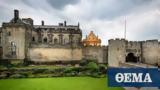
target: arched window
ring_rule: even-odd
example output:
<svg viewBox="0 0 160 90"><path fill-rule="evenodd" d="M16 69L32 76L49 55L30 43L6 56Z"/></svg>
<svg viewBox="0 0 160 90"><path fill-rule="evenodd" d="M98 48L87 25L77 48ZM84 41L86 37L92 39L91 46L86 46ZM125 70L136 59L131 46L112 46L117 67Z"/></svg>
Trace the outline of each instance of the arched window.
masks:
<svg viewBox="0 0 160 90"><path fill-rule="evenodd" d="M11 53L12 55L16 55L16 46L15 42L11 42Z"/></svg>
<svg viewBox="0 0 160 90"><path fill-rule="evenodd" d="M43 40L44 43L47 43L47 38L46 36Z"/></svg>

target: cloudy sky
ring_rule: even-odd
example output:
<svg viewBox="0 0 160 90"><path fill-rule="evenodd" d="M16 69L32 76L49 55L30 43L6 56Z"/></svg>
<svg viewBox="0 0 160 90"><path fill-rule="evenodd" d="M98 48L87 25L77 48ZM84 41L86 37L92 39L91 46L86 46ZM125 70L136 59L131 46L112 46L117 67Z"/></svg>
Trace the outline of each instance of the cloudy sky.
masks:
<svg viewBox="0 0 160 90"><path fill-rule="evenodd" d="M34 19L34 24L40 24L42 19L43 20L44 20L46 24L50 25L57 24L66 20L68 24L72 24L77 25L79 21L80 22L80 26L83 32L83 39L90 31L94 31L96 35L98 35L102 40L102 44L104 45L108 43L108 39L117 38L124 38L125 22L125 18L126 20L126 28L127 32L126 36L128 40L133 40L135 41L140 40L155 39L159 39L160 41L160 0L0 0L0 23L4 22L8 22L13 16L13 10L15 9L19 9L20 11L20 17L25 17Z"/></svg>

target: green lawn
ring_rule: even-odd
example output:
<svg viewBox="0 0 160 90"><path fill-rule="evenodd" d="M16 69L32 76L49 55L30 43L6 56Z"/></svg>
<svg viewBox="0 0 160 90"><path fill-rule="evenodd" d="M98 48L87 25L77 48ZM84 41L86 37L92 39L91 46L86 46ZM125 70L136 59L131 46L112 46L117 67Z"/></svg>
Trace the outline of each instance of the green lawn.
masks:
<svg viewBox="0 0 160 90"><path fill-rule="evenodd" d="M111 88L107 87L106 78L99 78L83 77L61 77L59 78L36 78L20 79L8 79L0 80L0 90L125 90L122 88Z"/></svg>

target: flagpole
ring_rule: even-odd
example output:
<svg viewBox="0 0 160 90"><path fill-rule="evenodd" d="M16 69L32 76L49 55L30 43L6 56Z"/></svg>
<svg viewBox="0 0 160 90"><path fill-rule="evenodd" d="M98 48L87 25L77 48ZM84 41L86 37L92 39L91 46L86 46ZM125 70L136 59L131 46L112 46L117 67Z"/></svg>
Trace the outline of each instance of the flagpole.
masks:
<svg viewBox="0 0 160 90"><path fill-rule="evenodd" d="M125 23L124 30L125 28L124 35L124 39L126 39L126 16L125 18Z"/></svg>

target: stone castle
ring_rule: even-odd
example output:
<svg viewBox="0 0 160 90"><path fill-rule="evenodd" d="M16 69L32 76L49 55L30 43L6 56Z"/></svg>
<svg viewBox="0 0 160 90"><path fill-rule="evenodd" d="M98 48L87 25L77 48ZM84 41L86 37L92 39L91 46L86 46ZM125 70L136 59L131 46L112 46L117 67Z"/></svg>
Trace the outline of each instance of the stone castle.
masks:
<svg viewBox="0 0 160 90"><path fill-rule="evenodd" d="M82 31L84 31L80 29L80 25L67 25L66 21L63 22L65 23L59 23L59 25L45 25L44 21L42 21L41 25L34 25L34 21L30 18L20 18L19 16L19 12L18 10L14 10L14 15L13 19L9 22L5 23L3 23L1 28L0 29L0 56L1 60L0 61L14 61L14 60L22 62L26 61L26 60L32 63L40 64L53 63L78 63L82 60L90 59L95 60L99 63L107 63L111 67L119 67L121 63L125 63L129 62L134 63L143 63L155 65L158 65L160 61L160 43L158 40L136 41L128 41L124 39L111 39L108 41L109 45L107 46L101 46L101 39L97 36L95 35L93 31L91 31L89 35L83 40L82 39Z"/></svg>
<svg viewBox="0 0 160 90"><path fill-rule="evenodd" d="M0 51L0 55L2 60L7 60L12 61L16 60L24 62L22 61L26 60L34 63L77 63L80 61L84 59L92 59L97 60L98 63L106 63L107 61L106 53L103 52L107 52L106 47L103 47L100 45L101 43L100 39L92 32L90 34L82 43L82 30L81 30L78 22L78 25L67 25L66 21L63 22L65 23L59 23L59 25L45 25L44 21L42 21L41 25L34 25L34 21L30 18L20 18L19 16L19 12L18 10L14 10L14 15L13 19L9 22L4 22L1 27L0 30L1 31L0 35L1 43L0 41L1 46ZM85 42L87 44L84 46Z"/></svg>
<svg viewBox="0 0 160 90"><path fill-rule="evenodd" d="M140 63L149 65L160 66L160 43L159 41L155 39L156 40L139 41L128 41L124 39L111 39L109 40L108 51L108 63L110 67L120 67L121 65L121 64L130 62L133 63Z"/></svg>

